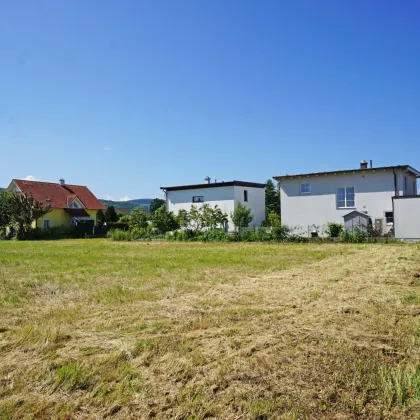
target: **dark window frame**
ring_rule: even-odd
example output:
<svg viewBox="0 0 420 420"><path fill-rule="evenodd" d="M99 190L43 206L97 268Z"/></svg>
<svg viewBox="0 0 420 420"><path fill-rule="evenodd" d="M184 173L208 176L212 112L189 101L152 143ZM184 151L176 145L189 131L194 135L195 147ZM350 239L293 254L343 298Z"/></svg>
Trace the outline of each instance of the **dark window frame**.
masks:
<svg viewBox="0 0 420 420"><path fill-rule="evenodd" d="M394 218L393 211L385 211L384 214L385 220L386 218L386 223L389 224L394 223Z"/></svg>
<svg viewBox="0 0 420 420"><path fill-rule="evenodd" d="M248 202L248 190L244 190L244 202Z"/></svg>
<svg viewBox="0 0 420 420"><path fill-rule="evenodd" d="M204 201L204 196L193 196L192 198L192 202L195 203L203 203Z"/></svg>

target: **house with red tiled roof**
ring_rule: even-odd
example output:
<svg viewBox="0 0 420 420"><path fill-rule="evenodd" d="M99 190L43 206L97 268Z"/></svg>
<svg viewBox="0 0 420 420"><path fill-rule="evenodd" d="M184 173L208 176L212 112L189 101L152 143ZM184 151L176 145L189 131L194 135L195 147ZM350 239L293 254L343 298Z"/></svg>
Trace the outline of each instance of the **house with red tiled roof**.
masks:
<svg viewBox="0 0 420 420"><path fill-rule="evenodd" d="M36 200L47 206L51 206L51 211L43 217L33 222L33 227L44 228L48 228L65 225L74 225L80 222L97 224L97 218L98 212L106 208L86 186L73 185L67 184L61 178L59 183L54 183L13 179L10 184L7 190L12 193L22 193L27 197L31 196Z"/></svg>

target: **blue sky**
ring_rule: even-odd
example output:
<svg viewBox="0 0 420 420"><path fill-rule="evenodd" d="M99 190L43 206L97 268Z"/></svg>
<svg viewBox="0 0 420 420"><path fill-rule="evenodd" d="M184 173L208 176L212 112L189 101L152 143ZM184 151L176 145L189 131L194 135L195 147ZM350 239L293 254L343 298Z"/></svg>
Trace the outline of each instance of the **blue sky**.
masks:
<svg viewBox="0 0 420 420"><path fill-rule="evenodd" d="M34 1L2 0L0 19L0 186L7 186L11 179L31 176L39 180L55 182L63 176L68 183L88 185L99 197L132 198L161 196L160 186L201 183L206 175L224 181L236 179L259 182L276 175L357 167L360 159L373 160L374 165L410 164L420 170L420 4L415 1L307 1L161 0L145 1Z"/></svg>

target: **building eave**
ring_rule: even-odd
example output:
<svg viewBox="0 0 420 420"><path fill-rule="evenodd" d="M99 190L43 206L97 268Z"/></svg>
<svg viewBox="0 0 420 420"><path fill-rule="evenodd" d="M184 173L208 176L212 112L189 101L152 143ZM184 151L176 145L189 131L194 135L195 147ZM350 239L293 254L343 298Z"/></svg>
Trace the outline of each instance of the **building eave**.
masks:
<svg viewBox="0 0 420 420"><path fill-rule="evenodd" d="M171 191L186 190L198 189L209 188L215 188L235 186L240 186L254 188L265 188L267 184L249 182L243 181L230 181L228 182L220 182L205 184L199 184L179 186L163 187L160 188L161 190L169 192Z"/></svg>
<svg viewBox="0 0 420 420"><path fill-rule="evenodd" d="M371 168L355 169L341 170L325 172L319 172L300 174L279 176L275 176L272 178L279 182L285 180L298 179L302 178L315 177L329 176L336 175L342 175L358 173L373 173L383 171L393 170L398 169L406 170L410 172L418 178L420 177L420 172L409 165L399 165L395 166L377 167Z"/></svg>

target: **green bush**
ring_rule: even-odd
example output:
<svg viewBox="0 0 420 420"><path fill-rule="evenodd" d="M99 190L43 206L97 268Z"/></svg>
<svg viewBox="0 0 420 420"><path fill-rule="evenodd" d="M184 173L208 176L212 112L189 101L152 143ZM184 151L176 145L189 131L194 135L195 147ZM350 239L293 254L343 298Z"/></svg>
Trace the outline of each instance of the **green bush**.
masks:
<svg viewBox="0 0 420 420"><path fill-rule="evenodd" d="M209 242L227 242L229 239L229 234L219 229L213 229L204 232L196 238L198 241Z"/></svg>
<svg viewBox="0 0 420 420"><path fill-rule="evenodd" d="M340 235L342 235L344 228L344 227L342 224L333 222L328 222L327 225L327 233L329 237L336 238L340 237Z"/></svg>
<svg viewBox="0 0 420 420"><path fill-rule="evenodd" d="M359 231L359 230L352 234L346 230L343 230L342 235L341 233L341 238L343 242L352 243L362 243L366 240L367 236L367 234L362 231Z"/></svg>
<svg viewBox="0 0 420 420"><path fill-rule="evenodd" d="M109 231L108 232L107 236L110 240L115 241L131 241L132 239L132 232L128 231L123 231L119 229L114 229Z"/></svg>

